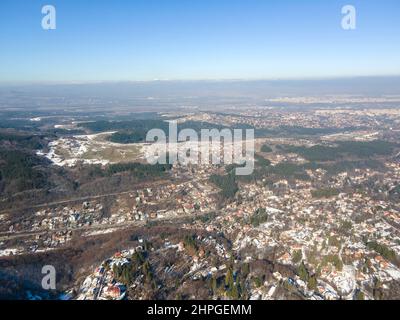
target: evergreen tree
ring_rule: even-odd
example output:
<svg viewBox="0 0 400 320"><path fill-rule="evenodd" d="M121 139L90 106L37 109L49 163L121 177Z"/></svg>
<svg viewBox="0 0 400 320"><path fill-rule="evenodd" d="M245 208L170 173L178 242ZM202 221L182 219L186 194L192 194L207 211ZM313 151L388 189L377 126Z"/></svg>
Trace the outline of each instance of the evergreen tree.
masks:
<svg viewBox="0 0 400 320"><path fill-rule="evenodd" d="M239 294L239 290L238 285L233 285L230 291L230 296L231 298L236 300L239 299L240 295Z"/></svg>
<svg viewBox="0 0 400 320"><path fill-rule="evenodd" d="M225 277L225 286L229 289L231 289L232 288L234 283L233 274L233 270L230 268L228 268L227 273Z"/></svg>
<svg viewBox="0 0 400 320"><path fill-rule="evenodd" d="M314 291L317 289L317 279L315 275L310 277L309 278L308 285L308 289Z"/></svg>
<svg viewBox="0 0 400 320"><path fill-rule="evenodd" d="M308 272L304 264L304 262L302 262L298 268L298 274L301 280L307 283L308 281L308 276L309 278Z"/></svg>
<svg viewBox="0 0 400 320"><path fill-rule="evenodd" d="M292 258L292 262L295 264L296 264L301 261L302 257L302 252L301 250L298 250L294 251Z"/></svg>
<svg viewBox="0 0 400 320"><path fill-rule="evenodd" d="M211 286L213 294L216 294L218 287L218 285L217 280L215 276L212 276L211 282Z"/></svg>
<svg viewBox="0 0 400 320"><path fill-rule="evenodd" d="M358 289L355 295L355 300L365 300L365 296L363 292L359 290Z"/></svg>

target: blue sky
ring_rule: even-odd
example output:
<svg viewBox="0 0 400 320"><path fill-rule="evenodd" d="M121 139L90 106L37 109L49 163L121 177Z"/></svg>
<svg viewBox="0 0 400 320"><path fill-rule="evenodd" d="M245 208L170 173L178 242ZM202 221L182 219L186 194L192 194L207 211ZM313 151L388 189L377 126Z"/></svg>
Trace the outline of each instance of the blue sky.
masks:
<svg viewBox="0 0 400 320"><path fill-rule="evenodd" d="M0 82L42 82L151 80L156 79L259 79L332 77L374 75L400 75L400 2L396 0L171 0L62 0L39 1L35 0L0 0ZM57 10L57 30L47 31L41 29L41 7L47 4L53 4ZM357 10L357 30L346 31L341 28L341 7L347 4L353 4Z"/></svg>

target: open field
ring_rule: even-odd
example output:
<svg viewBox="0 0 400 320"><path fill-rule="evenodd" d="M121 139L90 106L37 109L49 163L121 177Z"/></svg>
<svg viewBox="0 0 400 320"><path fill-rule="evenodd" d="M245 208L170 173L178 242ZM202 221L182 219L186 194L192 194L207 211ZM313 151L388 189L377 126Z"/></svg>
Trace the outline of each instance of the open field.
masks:
<svg viewBox="0 0 400 320"><path fill-rule="evenodd" d="M129 162L136 161L142 157L142 144L123 144L111 143L106 139L112 132L90 135L83 135L61 138L49 144L50 151L44 154L44 155L54 163L61 166L73 166L79 162L82 162L88 164L100 164L104 165L110 163ZM41 151L39 154L43 154Z"/></svg>

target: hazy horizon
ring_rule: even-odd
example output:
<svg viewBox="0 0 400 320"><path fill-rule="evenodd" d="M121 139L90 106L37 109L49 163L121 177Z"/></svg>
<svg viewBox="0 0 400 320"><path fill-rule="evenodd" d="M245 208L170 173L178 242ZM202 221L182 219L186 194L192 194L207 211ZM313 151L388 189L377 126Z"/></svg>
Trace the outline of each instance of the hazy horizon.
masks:
<svg viewBox="0 0 400 320"><path fill-rule="evenodd" d="M202 97L219 96L265 98L273 98L285 96L295 96L304 95L309 96L344 95L382 96L387 95L400 95L400 76L393 76L389 77L356 77L321 79L283 80L193 80L145 81L106 81L78 83L48 83L0 84L0 93L25 93L35 95L64 95L69 97L78 96L85 96L131 98L190 97Z"/></svg>

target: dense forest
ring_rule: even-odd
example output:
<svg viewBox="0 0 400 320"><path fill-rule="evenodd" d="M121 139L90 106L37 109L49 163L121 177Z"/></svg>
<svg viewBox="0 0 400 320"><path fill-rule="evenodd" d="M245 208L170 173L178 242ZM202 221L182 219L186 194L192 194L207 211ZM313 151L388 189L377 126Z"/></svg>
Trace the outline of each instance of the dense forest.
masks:
<svg viewBox="0 0 400 320"><path fill-rule="evenodd" d="M340 161L329 163L308 162L308 163L299 164L287 162L282 162L276 165L272 166L269 160L256 155L255 158L256 159L254 172L250 175L244 176L238 176L237 179L241 181L256 181L268 178L275 180L286 179L295 179L307 181L310 180L307 170L314 170L319 169L326 170L328 175L332 176L342 172L350 172L356 169L368 168L380 171L386 170L385 166L379 161L370 159L364 160L344 161Z"/></svg>
<svg viewBox="0 0 400 320"><path fill-rule="evenodd" d="M144 135L150 130L156 128L164 130L168 133L168 123L164 121L160 120L142 119L144 120L138 120L116 121L109 121L105 120L101 121L87 122L81 123L77 126L83 128L90 130L91 132L98 133L109 131L133 131L139 133L144 133Z"/></svg>
<svg viewBox="0 0 400 320"><path fill-rule="evenodd" d="M322 162L339 160L344 158L346 156L361 158L369 158L373 156L386 155L392 154L397 145L386 141L378 140L373 141L368 141L364 142L358 141L347 141L337 142L337 146L328 146L318 145L310 147L286 146L282 146L281 149L287 152L298 154L309 161L318 161Z"/></svg>
<svg viewBox="0 0 400 320"><path fill-rule="evenodd" d="M46 164L45 161L38 157L23 151L15 150L10 150L0 149L0 189L1 193L13 193L31 189L40 189L47 185L47 175L41 170L36 167Z"/></svg>
<svg viewBox="0 0 400 320"><path fill-rule="evenodd" d="M262 144L261 151L261 152L265 153L269 153L273 151L271 147L265 144L263 146Z"/></svg>
<svg viewBox="0 0 400 320"><path fill-rule="evenodd" d="M236 181L236 177L234 173L235 172L232 172L226 175L211 175L210 180L214 184L221 189L221 194L225 199L229 199L234 198L234 197L239 189L238 190L238 185Z"/></svg>
<svg viewBox="0 0 400 320"><path fill-rule="evenodd" d="M17 133L10 131L0 132L0 193L12 193L19 192L30 189L40 189L47 185L47 175L40 167L45 166L48 161L35 155L35 150L43 147L45 143L42 136Z"/></svg>
<svg viewBox="0 0 400 320"><path fill-rule="evenodd" d="M143 131L128 130L124 131L119 131L114 133L110 136L108 140L111 142L125 144L137 143L145 141L146 135L147 134Z"/></svg>
<svg viewBox="0 0 400 320"><path fill-rule="evenodd" d="M114 164L108 165L105 169L105 174L109 176L114 174L128 171L134 173L138 178L149 177L153 177L163 175L167 171L169 171L173 166L169 164L155 164L155 165L136 163L120 163L118 164Z"/></svg>
<svg viewBox="0 0 400 320"><path fill-rule="evenodd" d="M103 121L87 122L79 124L79 127L87 129L94 133L97 133L109 131L116 131L109 137L109 141L116 143L120 143L124 144L144 142L147 134L152 129L160 129L164 131L167 138L169 135L169 123L162 120L144 119L142 120L114 121ZM209 130L215 129L220 130L229 128L229 127L221 125L198 121L188 121L183 123L179 123L177 126L178 133L185 129L192 129L200 136L202 129ZM247 129L252 127L245 125L239 125L234 127L237 129Z"/></svg>
<svg viewBox="0 0 400 320"><path fill-rule="evenodd" d="M0 147L11 149L12 148L20 148L30 150L35 150L42 149L45 144L43 135L36 135L20 133L16 133L12 131L0 131Z"/></svg>

